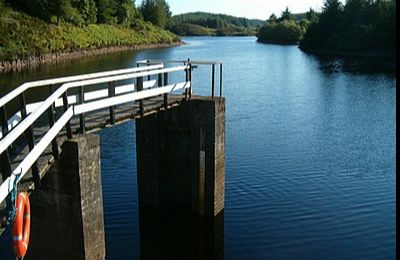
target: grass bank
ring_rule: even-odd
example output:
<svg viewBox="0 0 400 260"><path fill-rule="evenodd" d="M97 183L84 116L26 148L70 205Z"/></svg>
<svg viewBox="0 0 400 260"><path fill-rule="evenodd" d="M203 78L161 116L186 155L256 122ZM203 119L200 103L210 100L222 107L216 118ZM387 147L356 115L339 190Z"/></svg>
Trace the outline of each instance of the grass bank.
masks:
<svg viewBox="0 0 400 260"><path fill-rule="evenodd" d="M154 26L151 23L138 20L128 27L124 26L104 24L92 24L85 26L77 26L67 23L62 23L58 25L50 24L21 12L18 12L7 7L0 7L0 62L4 65L10 63L24 63L23 61L39 59L60 54L73 53L81 53L85 52L94 53L98 53L92 50L102 50L107 49L114 50L119 48L123 49L130 48L135 49L139 48L175 45L180 43L180 38L174 34L170 32Z"/></svg>

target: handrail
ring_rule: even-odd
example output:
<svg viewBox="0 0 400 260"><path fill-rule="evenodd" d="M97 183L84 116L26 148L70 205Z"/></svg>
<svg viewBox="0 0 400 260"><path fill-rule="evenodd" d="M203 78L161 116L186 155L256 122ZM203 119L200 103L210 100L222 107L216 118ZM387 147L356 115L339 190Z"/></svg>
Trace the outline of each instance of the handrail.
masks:
<svg viewBox="0 0 400 260"><path fill-rule="evenodd" d="M126 69L94 73L85 74L76 76L72 76L43 80L24 83L6 95L0 98L0 107L2 107L9 102L20 95L22 93L31 88L39 87L58 84L75 81L84 80L95 78L104 77L121 74L123 74L142 71L146 70L159 69L164 67L164 64L159 62L147 67L141 67Z"/></svg>
<svg viewBox="0 0 400 260"><path fill-rule="evenodd" d="M0 140L0 155L21 135L55 102L61 95L69 89L72 88L91 85L134 78L160 74L179 71L183 71L189 68L189 66L178 66L180 67L175 67L150 71L128 74L103 78L93 79L89 80L66 83L56 90L53 94L48 97L44 103L28 116L10 132L4 138Z"/></svg>
<svg viewBox="0 0 400 260"><path fill-rule="evenodd" d="M40 140L6 180L4 180L0 187L0 203L4 200L13 189L15 178L19 182L29 169L37 160L47 147L54 139L64 126L67 125L72 117L86 112L129 102L168 93L176 90L191 88L191 81L186 77L186 82L163 86L155 89L143 90L139 89L135 92L122 95L114 96L88 103L73 105L66 109L60 118ZM91 79L80 81L69 82L62 85L53 93L35 110L30 114L19 124L2 139L0 141L0 155L4 152L46 111L62 96L66 96L68 90L74 88L104 83L107 83L136 78L142 78L146 76L157 75L180 71L189 71L190 65L172 67L149 70L151 66L145 67L135 73ZM112 71L107 74L113 75Z"/></svg>
<svg viewBox="0 0 400 260"><path fill-rule="evenodd" d="M210 65L211 67L211 97L214 98L215 86L215 65L219 66L219 96L222 97L222 85L223 79L222 81L223 75L223 62L221 61L199 61L187 59L188 60L163 60L165 61L157 60L153 60L147 59L149 60L141 60L137 61L137 65L139 66L144 64L148 66L162 62L165 64L170 63L181 63L185 65L190 65L192 70L193 69L199 67L196 65Z"/></svg>

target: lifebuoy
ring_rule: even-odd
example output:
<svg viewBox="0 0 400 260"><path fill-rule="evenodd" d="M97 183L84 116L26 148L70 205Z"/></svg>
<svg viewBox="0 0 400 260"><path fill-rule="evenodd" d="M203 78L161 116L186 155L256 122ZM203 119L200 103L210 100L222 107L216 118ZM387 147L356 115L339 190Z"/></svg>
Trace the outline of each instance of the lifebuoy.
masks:
<svg viewBox="0 0 400 260"><path fill-rule="evenodd" d="M30 204L28 195L25 191L18 194L16 202L16 213L12 229L14 250L16 257L20 259L20 258L24 257L27 252L30 234Z"/></svg>

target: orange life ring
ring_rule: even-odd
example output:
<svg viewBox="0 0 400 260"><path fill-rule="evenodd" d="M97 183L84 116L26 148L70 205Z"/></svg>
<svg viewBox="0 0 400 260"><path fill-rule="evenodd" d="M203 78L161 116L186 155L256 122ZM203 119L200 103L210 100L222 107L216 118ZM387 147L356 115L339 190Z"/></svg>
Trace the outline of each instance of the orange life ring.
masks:
<svg viewBox="0 0 400 260"><path fill-rule="evenodd" d="M16 257L20 259L20 258L24 257L27 252L30 234L30 204L28 195L25 191L18 194L16 202L16 213L12 229L14 250Z"/></svg>

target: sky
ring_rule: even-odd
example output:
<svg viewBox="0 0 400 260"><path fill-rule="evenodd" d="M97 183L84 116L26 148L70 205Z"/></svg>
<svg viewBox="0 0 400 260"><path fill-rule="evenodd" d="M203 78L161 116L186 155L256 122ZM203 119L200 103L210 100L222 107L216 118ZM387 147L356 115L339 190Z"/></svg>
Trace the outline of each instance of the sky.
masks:
<svg viewBox="0 0 400 260"><path fill-rule="evenodd" d="M235 16L265 20L274 12L278 17L287 6L292 13L299 13L307 11L311 8L315 10L320 10L323 4L324 0L167 0L173 15L190 12L201 11L215 13L221 13Z"/></svg>

